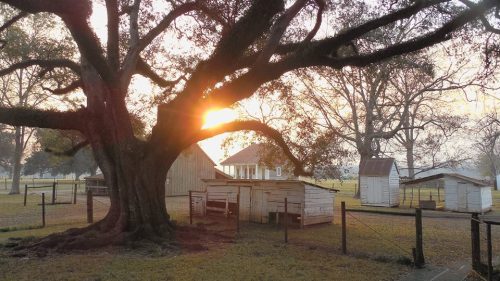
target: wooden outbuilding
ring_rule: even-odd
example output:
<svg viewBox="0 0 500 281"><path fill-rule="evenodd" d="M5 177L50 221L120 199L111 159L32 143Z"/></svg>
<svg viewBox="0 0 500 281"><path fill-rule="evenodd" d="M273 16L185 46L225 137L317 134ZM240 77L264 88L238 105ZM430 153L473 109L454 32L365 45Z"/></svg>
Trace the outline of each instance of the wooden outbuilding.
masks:
<svg viewBox="0 0 500 281"><path fill-rule="evenodd" d="M307 182L295 180L255 180L233 179L214 179L212 180L204 180L206 187L206 192L196 192L194 205L198 213L204 214L212 212L230 212L234 213L237 207L237 195L240 194L239 215L241 220L262 223L278 223L284 219L284 203L286 197L288 202L288 214L289 220L303 226L321 223L329 223L333 221L334 202L336 190L326 188Z"/></svg>
<svg viewBox="0 0 500 281"><path fill-rule="evenodd" d="M445 194L444 197L445 204L444 208L447 210L459 212L482 213L490 211L492 207L492 198L491 187L482 181L459 174L449 173L443 173L404 182L405 187L430 188L436 187L444 189Z"/></svg>
<svg viewBox="0 0 500 281"><path fill-rule="evenodd" d="M374 206L393 207L399 205L399 173L394 158L375 158L366 160L361 163L359 172L360 182L361 205Z"/></svg>
<svg viewBox="0 0 500 281"><path fill-rule="evenodd" d="M217 170L216 171L215 164L207 154L203 151L199 145L194 144L180 154L167 173L167 177L165 185L166 191L166 196L183 196L188 195L189 190L196 190L200 191L204 190L204 184L202 179L215 179Z"/></svg>
<svg viewBox="0 0 500 281"><path fill-rule="evenodd" d="M165 184L165 192L166 196L184 196L188 195L189 190L196 190L203 191L205 185L201 179L215 179L216 177L230 177L215 168L215 164L205 152L196 144L195 144L190 147L181 153L172 165L167 174L167 178ZM98 175L85 178L86 186L86 190L92 189L94 195L108 195L108 190L103 175Z"/></svg>
<svg viewBox="0 0 500 281"><path fill-rule="evenodd" d="M91 190L93 195L101 196L105 196L108 195L108 188L104 179L104 177L101 173L97 175L86 177L84 178L85 182L85 191Z"/></svg>

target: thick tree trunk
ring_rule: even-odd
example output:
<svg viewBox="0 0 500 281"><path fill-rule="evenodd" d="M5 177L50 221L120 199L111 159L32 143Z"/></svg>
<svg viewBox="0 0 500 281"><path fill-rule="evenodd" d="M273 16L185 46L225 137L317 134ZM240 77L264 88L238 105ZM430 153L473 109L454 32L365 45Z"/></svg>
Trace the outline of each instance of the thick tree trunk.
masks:
<svg viewBox="0 0 500 281"><path fill-rule="evenodd" d="M370 154L366 153L361 153L360 156L360 160L358 164L358 176L357 187L355 198L361 198L360 185L360 177L359 173L361 169L361 166L363 162L364 161L373 157Z"/></svg>
<svg viewBox="0 0 500 281"><path fill-rule="evenodd" d="M12 182L11 189L9 194L20 194L20 187L21 167L22 169L21 162L23 154L23 147L24 145L22 127L15 127L15 148L13 156L13 161Z"/></svg>
<svg viewBox="0 0 500 281"><path fill-rule="evenodd" d="M415 174L414 161L414 156L413 145L408 145L406 148L406 156L408 168L408 176L410 179L414 179Z"/></svg>

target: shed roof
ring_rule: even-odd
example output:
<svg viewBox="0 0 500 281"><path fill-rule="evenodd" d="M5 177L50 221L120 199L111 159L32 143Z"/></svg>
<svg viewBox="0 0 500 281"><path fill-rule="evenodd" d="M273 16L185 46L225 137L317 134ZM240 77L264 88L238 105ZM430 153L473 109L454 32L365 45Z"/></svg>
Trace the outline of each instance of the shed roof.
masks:
<svg viewBox="0 0 500 281"><path fill-rule="evenodd" d="M337 189L329 188L312 183L304 181L298 180L267 180L247 179L203 179L201 180L207 183L213 183L217 184L222 182L227 184L230 183L243 185L246 184L251 185L259 183L276 183L280 184L281 183L285 184L288 183L295 184L299 183L300 184L305 184L330 191L339 192L339 190Z"/></svg>
<svg viewBox="0 0 500 281"><path fill-rule="evenodd" d="M97 175L85 177L84 179L87 180L104 180L104 178L103 174L97 174Z"/></svg>
<svg viewBox="0 0 500 281"><path fill-rule="evenodd" d="M221 162L221 165L242 164L258 164L260 159L260 155L261 145L256 143L245 148Z"/></svg>
<svg viewBox="0 0 500 281"><path fill-rule="evenodd" d="M484 187L488 186L488 185L481 181L477 179L465 176L460 174L454 173L439 173L441 174L437 174L425 177L412 180L404 182L404 184L414 184L421 183L438 179L446 177L450 177L469 182L474 184L475 186Z"/></svg>
<svg viewBox="0 0 500 281"><path fill-rule="evenodd" d="M390 173L392 168L393 164L395 164L395 159L393 158L374 158L372 159L368 159L361 162L359 171L359 175L362 176L389 176Z"/></svg>
<svg viewBox="0 0 500 281"><path fill-rule="evenodd" d="M218 170L220 169L215 168L215 178L218 179L231 179L234 178L230 175L225 173L225 172Z"/></svg>

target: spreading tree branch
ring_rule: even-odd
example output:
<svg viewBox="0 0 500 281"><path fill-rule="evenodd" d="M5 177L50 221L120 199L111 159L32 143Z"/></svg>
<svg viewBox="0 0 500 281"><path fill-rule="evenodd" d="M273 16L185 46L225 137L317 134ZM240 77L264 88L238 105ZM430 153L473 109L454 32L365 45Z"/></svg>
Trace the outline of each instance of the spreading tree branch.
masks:
<svg viewBox="0 0 500 281"><path fill-rule="evenodd" d="M84 141L77 143L76 145L69 149L65 151L55 151L47 147L44 151L52 154L56 156L66 156L70 157L75 155L80 150L90 144L88 140L84 140Z"/></svg>
<svg viewBox="0 0 500 281"><path fill-rule="evenodd" d="M70 60L66 59L55 59L51 60L34 59L27 60L12 64L8 67L4 69L0 69L0 77L11 73L17 70L26 68L37 65L44 68L48 70L55 68L69 68L78 75L80 75L80 65Z"/></svg>
<svg viewBox="0 0 500 281"><path fill-rule="evenodd" d="M53 89L45 87L42 87L42 90L43 89L50 92L55 95L62 95L70 93L77 89L82 87L83 86L83 82L81 80L77 80L72 82L68 85L65 87Z"/></svg>
<svg viewBox="0 0 500 281"><path fill-rule="evenodd" d="M0 33L2 32L8 28L19 20L25 17L29 13L23 12L21 12L19 13L6 22L1 26L0 27Z"/></svg>
<svg viewBox="0 0 500 281"><path fill-rule="evenodd" d="M163 78L154 71L150 65L145 62L142 58L139 58L139 59L136 66L136 73L148 78L159 86L162 87L169 87L173 86L179 82L183 77L182 76L179 78L175 80L167 80Z"/></svg>
<svg viewBox="0 0 500 281"><path fill-rule="evenodd" d="M85 117L85 112L84 110L60 112L56 111L42 110L26 108L10 108L0 107L0 123L1 123L13 126L20 126L44 128L67 130L73 130L84 131Z"/></svg>
<svg viewBox="0 0 500 281"><path fill-rule="evenodd" d="M255 131L275 141L278 146L281 147L284 153L290 160L293 164L295 168L294 173L297 176L301 175L308 176L312 174L304 170L303 162L294 156L286 142L283 137L281 133L275 129L265 124L258 121L250 120L248 121L235 121L223 124L213 128L203 129L196 137L194 142L200 141L223 133L229 132L242 131L242 130Z"/></svg>

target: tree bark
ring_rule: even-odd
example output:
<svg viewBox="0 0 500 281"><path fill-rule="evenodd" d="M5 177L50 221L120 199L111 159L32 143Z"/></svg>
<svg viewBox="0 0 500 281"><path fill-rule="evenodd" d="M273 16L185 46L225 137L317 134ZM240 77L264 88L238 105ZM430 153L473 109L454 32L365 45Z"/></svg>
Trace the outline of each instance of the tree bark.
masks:
<svg viewBox="0 0 500 281"><path fill-rule="evenodd" d="M414 161L414 157L413 144L408 144L406 147L406 156L408 168L408 176L410 179L414 179L415 174Z"/></svg>
<svg viewBox="0 0 500 281"><path fill-rule="evenodd" d="M22 127L16 126L15 129L15 148L13 156L13 165L12 180L11 189L9 194L20 194L20 187L21 167L22 169L21 163L24 147L24 136L23 132Z"/></svg>

